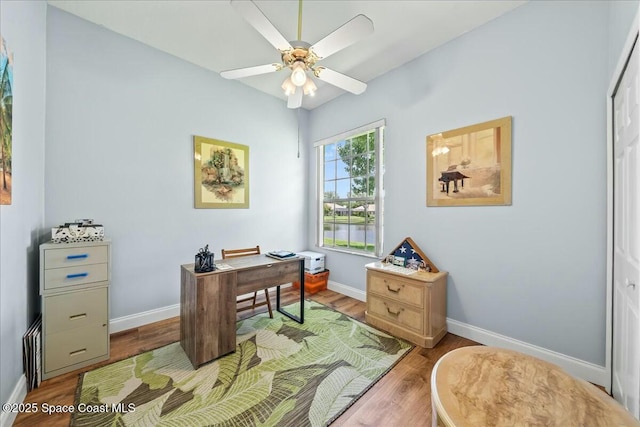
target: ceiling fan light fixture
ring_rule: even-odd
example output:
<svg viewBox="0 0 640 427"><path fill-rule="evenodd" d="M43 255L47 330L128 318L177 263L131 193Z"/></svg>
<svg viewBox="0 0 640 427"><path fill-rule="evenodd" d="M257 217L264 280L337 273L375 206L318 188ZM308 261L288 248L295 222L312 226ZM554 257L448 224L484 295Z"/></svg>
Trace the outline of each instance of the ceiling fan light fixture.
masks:
<svg viewBox="0 0 640 427"><path fill-rule="evenodd" d="M303 87L303 90L305 95L314 96L317 89L316 85L315 84L311 78L308 78Z"/></svg>
<svg viewBox="0 0 640 427"><path fill-rule="evenodd" d="M288 96L294 94L296 90L296 87L292 81L290 77L287 77L281 86L284 91L286 96Z"/></svg>
<svg viewBox="0 0 640 427"><path fill-rule="evenodd" d="M304 85L307 80L307 77L304 63L300 62L296 62L292 67L291 80L294 85L300 87Z"/></svg>
<svg viewBox="0 0 640 427"><path fill-rule="evenodd" d="M257 6L254 0L230 0L231 4L241 16L273 46L280 52L281 63L275 63L224 71L220 73L222 77L229 79L237 79L279 71L285 68L290 69L290 74L282 84L282 88L288 97L287 108L301 108L303 95L313 96L317 88L314 82L314 78L356 95L363 93L367 87L365 83L333 70L317 65L317 62L353 44L373 32L373 22L365 16L360 14L336 29L312 45L302 40L302 0L298 0L298 25L297 40L288 42ZM308 77L307 70L312 73Z"/></svg>

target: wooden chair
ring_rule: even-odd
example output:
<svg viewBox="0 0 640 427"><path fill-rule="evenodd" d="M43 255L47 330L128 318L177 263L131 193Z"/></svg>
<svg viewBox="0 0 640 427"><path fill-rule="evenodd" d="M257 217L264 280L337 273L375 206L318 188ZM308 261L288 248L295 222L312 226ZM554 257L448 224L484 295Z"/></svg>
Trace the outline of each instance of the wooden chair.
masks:
<svg viewBox="0 0 640 427"><path fill-rule="evenodd" d="M273 315L270 300L268 289L264 289L266 301L262 302L257 302L257 291L251 296L245 296L237 299L237 312L239 312L255 308L263 305L267 305L270 318L273 318ZM242 257L247 256L257 255L261 254L259 244L255 247L229 250L222 249L221 251L222 259ZM251 305L241 305L247 301L251 301Z"/></svg>

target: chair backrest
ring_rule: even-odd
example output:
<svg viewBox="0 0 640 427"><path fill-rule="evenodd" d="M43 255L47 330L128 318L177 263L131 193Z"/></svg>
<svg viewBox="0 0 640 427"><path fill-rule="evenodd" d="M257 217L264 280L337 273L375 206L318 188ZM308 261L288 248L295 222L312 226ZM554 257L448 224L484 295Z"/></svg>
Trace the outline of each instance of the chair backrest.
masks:
<svg viewBox="0 0 640 427"><path fill-rule="evenodd" d="M224 249L221 250L222 259L240 257L255 255L261 254L259 244L255 247L239 249L226 250Z"/></svg>

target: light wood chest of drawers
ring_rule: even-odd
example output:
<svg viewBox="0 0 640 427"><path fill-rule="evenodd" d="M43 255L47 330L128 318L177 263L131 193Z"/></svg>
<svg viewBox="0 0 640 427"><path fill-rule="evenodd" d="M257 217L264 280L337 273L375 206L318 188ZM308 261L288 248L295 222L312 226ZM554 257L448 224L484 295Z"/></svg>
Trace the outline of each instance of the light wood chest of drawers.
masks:
<svg viewBox="0 0 640 427"><path fill-rule="evenodd" d="M42 356L42 378L47 379L109 358L109 335L108 318L109 314L110 250L110 240L93 242L71 243L47 243L40 245L40 294L42 298L42 335L43 339Z"/></svg>
<svg viewBox="0 0 640 427"><path fill-rule="evenodd" d="M366 305L365 319L367 323L412 342L420 347L433 348L447 332L446 323L446 294L447 272L432 273L420 272L408 275L391 271L384 268L384 264L377 262L366 265L367 276Z"/></svg>

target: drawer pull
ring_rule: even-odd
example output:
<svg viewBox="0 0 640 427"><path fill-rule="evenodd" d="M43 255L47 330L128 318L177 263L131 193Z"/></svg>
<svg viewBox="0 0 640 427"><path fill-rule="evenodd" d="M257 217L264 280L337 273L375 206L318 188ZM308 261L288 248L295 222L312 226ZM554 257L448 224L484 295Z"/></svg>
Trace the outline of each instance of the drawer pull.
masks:
<svg viewBox="0 0 640 427"><path fill-rule="evenodd" d="M84 349L77 350L69 353L70 356L75 356L86 352L86 348L82 348Z"/></svg>
<svg viewBox="0 0 640 427"><path fill-rule="evenodd" d="M270 268L274 265L272 264L267 264L266 267L268 268Z"/></svg>
<svg viewBox="0 0 640 427"><path fill-rule="evenodd" d="M78 254L76 255L68 255L66 258L70 260L73 259L79 259L88 258L89 255L87 254Z"/></svg>
<svg viewBox="0 0 640 427"><path fill-rule="evenodd" d="M394 316L398 316L403 310L404 312L404 308L397 309L396 311L391 310L391 308L385 304L388 313Z"/></svg>
<svg viewBox="0 0 640 427"><path fill-rule="evenodd" d="M78 278L85 277L86 277L90 274L86 272L83 273L70 274L66 275L67 280L68 279Z"/></svg>
<svg viewBox="0 0 640 427"><path fill-rule="evenodd" d="M81 314L78 314L70 316L69 317L70 320L76 320L82 318L86 318L87 316L86 312Z"/></svg>
<svg viewBox="0 0 640 427"><path fill-rule="evenodd" d="M399 292L402 288L402 286L401 286L396 289L392 289L387 283L387 287L388 291L392 292L393 293L399 293Z"/></svg>

